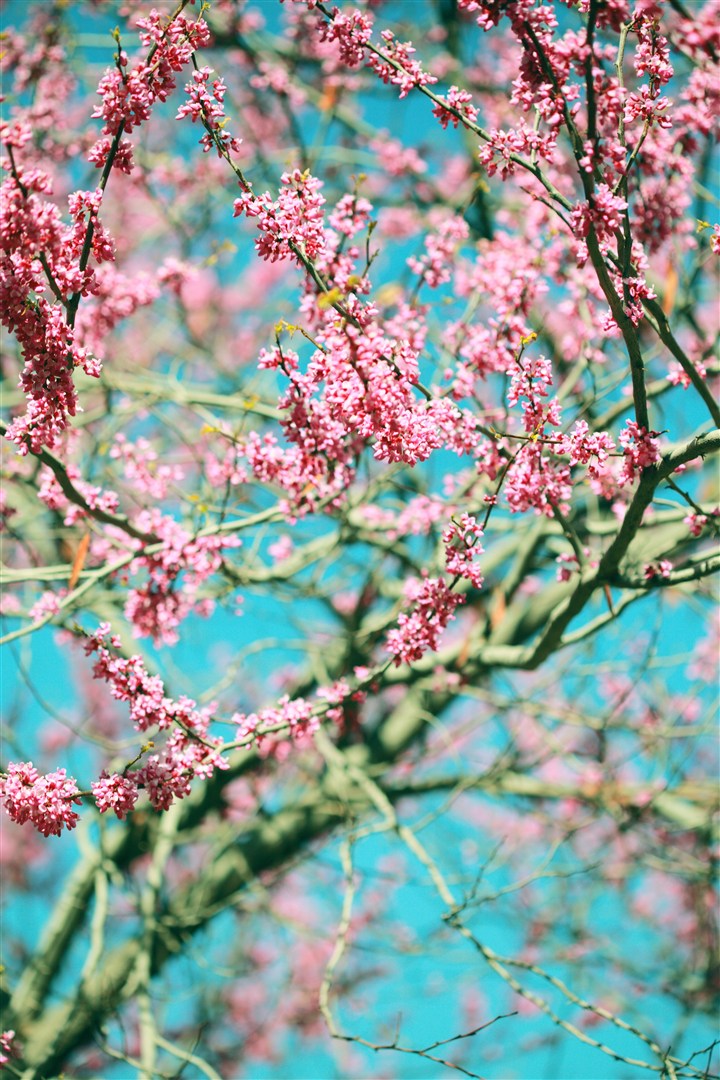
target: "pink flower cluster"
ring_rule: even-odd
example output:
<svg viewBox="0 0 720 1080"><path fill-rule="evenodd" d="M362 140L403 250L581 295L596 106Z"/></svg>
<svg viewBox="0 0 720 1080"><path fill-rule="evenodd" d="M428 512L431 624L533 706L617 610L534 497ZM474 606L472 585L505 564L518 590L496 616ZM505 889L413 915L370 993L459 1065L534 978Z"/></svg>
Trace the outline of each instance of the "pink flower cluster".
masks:
<svg viewBox="0 0 720 1080"><path fill-rule="evenodd" d="M474 396L474 380L494 372L505 374L515 371L517 354L522 347L522 340L531 334L531 309L548 289L540 271L540 249L530 242L520 250L508 234L499 233L493 243L483 246L469 265L459 261L453 277L457 296L471 298L475 292L480 294L492 315L486 320L477 319L449 323L443 336L446 347L460 358L454 369L456 385L453 389L453 397Z"/></svg>
<svg viewBox="0 0 720 1080"><path fill-rule="evenodd" d="M389 137L387 133L383 133L369 142L369 148L376 157L378 167L392 177L398 177L408 175L421 175L427 172L428 167L426 162L420 155L415 147L404 145L400 140ZM396 211L388 207L385 212L394 216L401 212L399 207Z"/></svg>
<svg viewBox="0 0 720 1080"><path fill-rule="evenodd" d="M196 777L208 777L217 769L227 769L228 763L221 755L222 742L208 735L212 711L208 708L198 710L193 699L183 696L176 701L166 697L162 680L148 673L140 656L123 657L116 652L121 646L120 638L111 634L109 624L101 624L97 631L90 635L85 645L86 654L98 654L93 669L94 678L105 680L114 699L129 703L131 719L137 730L144 732L154 729L170 732L162 748L149 756L141 767L122 776L103 776L92 786L101 812L111 808L120 817L132 809L138 788L144 788L155 809L167 810L175 798L182 798L189 794L191 782Z"/></svg>
<svg viewBox="0 0 720 1080"><path fill-rule="evenodd" d="M39 599L33 604L28 613L30 618L35 621L56 615L60 610L60 600L67 593L64 589L56 593L49 591L44 591Z"/></svg>
<svg viewBox="0 0 720 1080"><path fill-rule="evenodd" d="M157 452L147 439L140 437L133 441L128 440L124 434L119 433L115 439L109 455L111 459L121 461L125 479L131 483L135 492L145 493L155 500L160 500L166 498L170 484L182 481L184 474L182 467L176 464L161 463Z"/></svg>
<svg viewBox="0 0 720 1080"><path fill-rule="evenodd" d="M103 772L98 780L92 783L91 787L98 810L102 813L112 810L121 821L133 810L139 794L139 790L135 781L127 776Z"/></svg>
<svg viewBox="0 0 720 1080"><path fill-rule="evenodd" d="M104 263L95 270L92 295L78 310L75 326L77 340L89 350L100 350L108 333L122 321L133 315L139 308L153 304L161 294L158 284L162 279L162 271L158 272L157 279L142 271L129 275L121 273L114 264Z"/></svg>
<svg viewBox="0 0 720 1080"><path fill-rule="evenodd" d="M147 17L137 20L142 45L151 47L146 60L140 61L128 71L128 56L121 50L116 68L108 70L99 83L98 92L102 99L92 115L104 121L102 136L90 151L89 159L99 167L104 166L111 151L113 141L123 133L128 133L148 120L157 101L164 102L176 85L176 75L190 60L195 50L208 44L210 40L209 28L202 17L191 23L181 12L167 23L157 10L153 9ZM113 166L129 173L133 168L131 143L122 139Z"/></svg>
<svg viewBox="0 0 720 1080"><path fill-rule="evenodd" d="M179 699L180 712L184 711L199 719L189 735L182 729L175 730L170 734L161 750L147 757L143 766L129 777L144 789L154 810L168 810L175 800L189 796L193 779L208 779L216 769L224 770L229 767L227 760L221 756L221 741L216 739L216 746L209 743L206 734L200 734L206 729L209 718L204 709L202 713L194 712L194 703L189 699ZM176 722L180 721L177 713Z"/></svg>
<svg viewBox="0 0 720 1080"><path fill-rule="evenodd" d="M454 520L443 532L442 541L445 547L446 570L455 577L469 580L478 590L483 585L484 577L475 560L484 550L480 542L484 532L474 516L462 512L458 521Z"/></svg>
<svg viewBox="0 0 720 1080"><path fill-rule="evenodd" d="M392 31L385 29L381 33L385 48L381 57L373 53L368 60L368 66L372 68L384 83L398 86L400 90L400 99L406 97L414 87L430 85L437 82L437 78L423 69L419 62L412 58L416 50L410 42L402 43L396 40Z"/></svg>
<svg viewBox="0 0 720 1080"><path fill-rule="evenodd" d="M602 243L609 243L622 225L624 211L627 209L627 202L620 196L614 194L607 184L601 183L597 187L589 201L581 203L573 210L570 216L571 227L576 235L586 237L591 227L595 229L598 239Z"/></svg>
<svg viewBox="0 0 720 1080"><path fill-rule="evenodd" d="M687 525L692 536L697 537L701 535L709 520L708 516L703 514L698 514L693 512L687 515L682 521ZM716 510L713 514L714 518L720 516L720 511Z"/></svg>
<svg viewBox="0 0 720 1080"><path fill-rule="evenodd" d="M273 433L250 433L243 452L256 479L281 486L288 494L292 514L315 510L320 502L333 502L345 492L354 474L357 457L370 439L376 459L416 464L443 446L459 454L474 452L481 438L474 415L439 395L421 400L415 386L418 376L418 357L424 346L427 327L424 311L402 302L393 316L382 320L376 306L361 300L371 284L356 272L361 249L345 242L369 224L370 202L354 193L343 196L330 215L314 265L306 279L302 310L318 348L303 371L294 350L278 346L261 352L259 366L283 371L289 385L277 403L284 413L281 425L291 447L283 447ZM438 234L428 240L428 253L416 266L432 285L446 279L457 241L467 235L467 224L460 218L442 219ZM333 285L333 292L318 295L317 273ZM277 229L275 208L264 225ZM333 308L333 294L342 299L342 314ZM254 195L247 192L242 206L253 206ZM306 178L295 172L296 182Z"/></svg>
<svg viewBox="0 0 720 1080"><path fill-rule="evenodd" d="M372 33L372 16L357 9L342 12L334 6L331 21L321 23L319 30L320 41L337 41L340 60L350 68L357 68L362 64L365 53L365 47L370 40Z"/></svg>
<svg viewBox="0 0 720 1080"><path fill-rule="evenodd" d="M573 573L579 569L579 563L578 556L573 552L562 552L555 560L558 567L556 573L556 577L559 582L566 582L571 580Z"/></svg>
<svg viewBox="0 0 720 1080"><path fill-rule="evenodd" d="M346 707L349 702L362 702L366 700L367 694L363 688L353 691L347 680L343 678L328 686L320 686L317 690L317 697L322 700L328 702L330 706L325 713L326 718L342 726L346 718ZM356 666L353 673L361 680L367 677L368 669Z"/></svg>
<svg viewBox="0 0 720 1080"><path fill-rule="evenodd" d="M649 283L641 276L622 278L622 287L618 289L618 294L624 298L624 311L635 326L639 325L645 314L643 300L656 299L657 294Z"/></svg>
<svg viewBox="0 0 720 1080"><path fill-rule="evenodd" d="M14 419L7 435L23 453L53 446L78 408L72 373L78 368L95 377L100 374L101 362L90 350L99 348L105 333L139 304L148 302L158 294L145 286L143 276L130 283L109 266L115 256L115 244L99 220L102 190L73 192L68 198L70 226L63 224L59 208L48 198L52 193L51 179L38 169L23 167L15 160L19 150L31 157L29 124L21 117L10 123L2 123L2 135L11 155L1 163L10 176L3 182L0 217L0 298L5 326L14 333L21 347L24 365L20 384L28 399L27 414ZM140 22L144 44L154 43L145 73L158 98L162 98L161 84L178 56L173 34L182 36L181 18L162 30L157 13ZM94 160L104 164L114 135L120 131L106 110L108 126L103 149L95 148ZM92 295L98 298L89 317L78 315L78 299ZM114 164L128 168L129 144L120 150ZM122 63L122 69L105 78L127 89ZM134 120L126 116L125 129L131 130ZM112 95L108 85L107 110Z"/></svg>
<svg viewBox="0 0 720 1080"><path fill-rule="evenodd" d="M26 414L13 420L6 437L16 443L21 454L41 449L43 445L52 447L77 409L77 396L73 381L74 370L79 367L91 376L98 377L102 364L78 343L66 309L71 296L85 295L98 289L94 269L89 266L80 267L86 238L91 238L91 253L97 263L114 258L113 244L97 218L102 192L76 192L68 198L72 224L65 227L58 208L45 197L52 192L49 178L38 170L18 170L4 158L3 167L11 173L0 188L0 305L3 325L14 334L21 348L24 365L19 384L28 399ZM45 297L50 287L57 301L52 303Z"/></svg>
<svg viewBox="0 0 720 1080"><path fill-rule="evenodd" d="M367 693L363 688L353 689L347 679L341 678L329 686L318 687L315 702L301 697L291 699L285 694L276 706L265 708L251 714L235 713L230 720L237 726L237 738L245 745L253 745L262 757L272 756L283 761L290 754L293 744L307 745L313 734L318 730L322 716L339 724L344 720L344 707L347 703L364 701ZM362 681L368 678L369 668L356 667L354 671L356 678Z"/></svg>
<svg viewBox="0 0 720 1080"><path fill-rule="evenodd" d="M656 438L656 433L639 426L636 421L628 419L625 428L618 438L624 454L624 462L621 483L628 484L634 480L637 474L648 468L653 466L661 460L660 450Z"/></svg>
<svg viewBox="0 0 720 1080"><path fill-rule="evenodd" d="M568 434L560 437L556 445L556 452L569 455L571 464L586 464L589 479L598 479L605 473L609 457L615 449L615 444L611 437L605 432L591 432L586 421L578 420Z"/></svg>
<svg viewBox="0 0 720 1080"><path fill-rule="evenodd" d="M436 232L429 233L425 240L426 253L418 259L413 257L407 258L407 266L416 274L432 289L451 281L451 268L455 261L457 245L468 238L469 228L464 218L454 215L441 222Z"/></svg>
<svg viewBox="0 0 720 1080"><path fill-rule="evenodd" d="M642 14L637 13L633 21L633 29L637 36L638 40L633 59L635 70L638 76L649 75L652 84L658 86L666 84L673 77L673 68L669 57L668 40L658 31L658 22L650 13Z"/></svg>
<svg viewBox="0 0 720 1080"><path fill-rule="evenodd" d="M477 117L477 109L472 103L472 96L470 92L454 85L449 88L442 104L435 105L432 114L438 118L444 131L450 123L456 129L462 118L469 123L474 123Z"/></svg>
<svg viewBox="0 0 720 1080"><path fill-rule="evenodd" d="M646 580L650 581L657 578L668 579L672 573L673 565L670 560L665 559L645 565L643 573Z"/></svg>
<svg viewBox="0 0 720 1080"><path fill-rule="evenodd" d="M546 423L556 427L560 425L560 403L555 397L545 405L542 400L548 397L548 389L553 383L552 365L549 359L541 355L516 360L512 369L510 385L507 394L508 405L513 406L521 402L524 431L537 435L541 434Z"/></svg>
<svg viewBox="0 0 720 1080"><path fill-rule="evenodd" d="M238 738L254 745L262 756L288 757L292 745L285 736L289 732L291 740L303 742L311 736L320 727L320 720L316 707L308 699L283 696L276 707L263 708L257 713L247 714L235 713L231 720L237 725Z"/></svg>
<svg viewBox="0 0 720 1080"><path fill-rule="evenodd" d="M512 513L524 513L532 509L538 514L552 517L555 507L565 514L569 512L572 493L571 471L569 465L555 460L542 452L542 444L532 440L523 446L508 469L504 480L503 489L507 504Z"/></svg>
<svg viewBox="0 0 720 1080"><path fill-rule="evenodd" d="M15 1030L6 1030L0 1034L0 1066L7 1065L13 1052L15 1041Z"/></svg>
<svg viewBox="0 0 720 1080"><path fill-rule="evenodd" d="M64 512L63 522L67 525L73 525L87 517L89 513L76 503L70 501L60 485L55 475L48 467L44 467L40 475L40 482L38 490L38 497L49 509ZM85 500L91 509L99 509L107 513L114 513L118 511L119 501L118 494L110 490L104 491L99 487L83 480L79 468L73 464L68 464L66 468L67 474L75 489Z"/></svg>
<svg viewBox="0 0 720 1080"><path fill-rule="evenodd" d="M409 500L399 513L381 507L375 504L370 504L362 508L363 520L370 529L381 530L391 540L411 535L426 535L434 523L440 521L447 516L447 508L440 497L421 494Z"/></svg>
<svg viewBox="0 0 720 1080"><path fill-rule="evenodd" d="M634 18L633 28L638 40L633 58L636 74L640 77L648 75L649 82L627 96L624 109L624 121L629 125L638 120L649 126L656 125L663 128L672 128L672 121L666 112L672 103L660 94L661 87L671 80L673 73L673 68L669 58L668 40L658 32L656 20L647 15Z"/></svg>
<svg viewBox="0 0 720 1080"><path fill-rule="evenodd" d="M625 123L630 124L639 119L649 126L654 125L668 129L672 128L672 121L667 111L672 104L670 100L664 97L653 93L651 89L646 86L642 86L639 91L631 93L626 100L624 112Z"/></svg>
<svg viewBox="0 0 720 1080"><path fill-rule="evenodd" d="M377 326L372 324L361 330L333 319L332 329L321 329L316 337L326 347L314 355L306 373L292 372L290 387L278 404L289 411L282 424L289 439L313 457L320 454L348 466L366 440L374 438L374 455L378 460L401 461L411 464L427 459L433 451L446 444L460 453L476 443L474 418L464 416L447 398L418 403L413 394L413 385L417 377L417 352L408 340L386 337Z"/></svg>
<svg viewBox="0 0 720 1080"><path fill-rule="evenodd" d="M506 17L520 51L511 102L526 113L535 112L541 123L530 128L522 117L513 117L512 128L490 127L479 158L491 174L499 169L504 180L521 167L520 158L550 162L547 174L568 197L570 164L558 135L562 127L572 126L576 152L578 135L582 141L581 170L594 178L594 194L571 214L574 234L580 238L593 226L602 244L609 243L623 215L629 216L634 240L654 252L675 233L687 233L689 198L699 137L710 134L718 106L718 81L714 33L703 25L708 18L698 11L691 19L673 22L674 44L693 58L694 69L678 88L679 106L661 95L673 72L667 40L659 30L660 6L622 2L609 4L596 11L596 27L609 26L616 34L624 22L630 29L628 45L636 38L632 58L636 77L619 79L614 69L614 46L595 37L591 49L586 29L568 29L561 34L555 5L537 3L461 0L462 9L477 12L477 24L487 31ZM588 255L582 239L576 246L580 262ZM590 88L596 106L592 113L592 126L584 130L591 117L589 97ZM632 305L632 318L638 320L638 305ZM589 7L583 0L579 5L581 12ZM627 189L618 194L621 181ZM532 179L528 191L536 190Z"/></svg>
<svg viewBox="0 0 720 1080"><path fill-rule="evenodd" d="M328 218L329 225L341 235L351 238L368 227L373 206L366 198L353 194L348 193L340 199Z"/></svg>
<svg viewBox="0 0 720 1080"><path fill-rule="evenodd" d="M284 173L281 178L282 188L275 202L267 191L258 197L248 187L234 203L234 217L244 213L247 217L257 218L257 227L261 235L255 240L256 248L261 257L273 262L292 256L301 264L301 260L291 245L297 248L309 259L315 259L323 250L325 239L323 212L324 199L320 192L321 182L307 172L296 169L290 173Z"/></svg>
<svg viewBox="0 0 720 1080"><path fill-rule="evenodd" d="M31 762L9 763L7 773L0 777L0 796L8 816L19 825L30 821L40 833L46 837L52 835L59 836L64 828L74 829L80 817L72 807L80 802L77 785L73 778L67 777L65 769L60 769L45 775L40 775Z"/></svg>
<svg viewBox="0 0 720 1080"><path fill-rule="evenodd" d="M287 99L287 103L293 111L298 110L307 102L307 96L305 90L297 85L286 67L268 60L256 58L258 73L250 77L250 85L256 89L270 91L273 96Z"/></svg>
<svg viewBox="0 0 720 1080"><path fill-rule="evenodd" d="M333 459L333 464L321 454L298 446L284 447L271 432L261 436L252 431L245 447L245 456L252 474L258 481L278 486L285 494L284 506L293 517L315 511L322 502L340 499L351 483L354 476L354 469L338 459ZM342 432L342 425L338 423L338 430Z"/></svg>
<svg viewBox="0 0 720 1080"><path fill-rule="evenodd" d="M669 365L667 379L673 386L682 386L685 390L689 389L692 384L690 376L678 362L674 361ZM696 370L702 379L706 379L708 374L706 366L702 359L695 359L694 364Z"/></svg>
<svg viewBox="0 0 720 1080"><path fill-rule="evenodd" d="M479 159L491 177L499 170L503 181L514 174L518 166L513 156L530 155L550 161L554 161L557 143L557 130L542 132L527 124L524 118L520 118L513 128L507 130L492 128L487 134L487 142L480 146Z"/></svg>
<svg viewBox="0 0 720 1080"><path fill-rule="evenodd" d="M426 577L422 579L413 578L407 581L404 587L404 599L413 606L409 613L401 612L398 618L397 626L387 634L386 649L394 658L395 665L417 661L427 652L436 650L443 630L454 617L455 609L465 598L453 592L443 579Z"/></svg>
<svg viewBox="0 0 720 1080"><path fill-rule="evenodd" d="M131 574L146 574L147 582L129 591L124 613L133 626L136 637L151 636L156 643L175 644L178 639L177 628L196 605L198 591L201 585L222 567L222 550L239 546L241 542L238 537L217 535L192 537L177 521L156 509L140 512L136 520L137 527L143 532L153 535L161 542L160 550L151 554L142 549L128 567Z"/></svg>
<svg viewBox="0 0 720 1080"><path fill-rule="evenodd" d="M219 157L225 156L231 152L239 152L242 140L232 137L225 128L224 98L227 88L224 82L219 78L213 79L211 91L207 91L212 70L208 66L193 71L193 81L185 86L185 92L189 100L180 107L176 115L177 120L190 116L193 123L199 120L211 129L212 134L207 130L199 140L205 153L215 147Z"/></svg>
<svg viewBox="0 0 720 1080"><path fill-rule="evenodd" d="M159 676L148 675L141 655L136 655L126 658L111 651L121 649L121 642L118 636L111 634L109 623L103 623L85 642L85 655L96 653L98 657L93 666L93 676L106 682L112 695L116 700L128 702L130 706L130 717L137 730L145 732L152 728L169 729L177 719L190 729L198 725L202 728L206 726L206 721L194 711L194 702L184 697L177 703L165 697L163 683Z"/></svg>

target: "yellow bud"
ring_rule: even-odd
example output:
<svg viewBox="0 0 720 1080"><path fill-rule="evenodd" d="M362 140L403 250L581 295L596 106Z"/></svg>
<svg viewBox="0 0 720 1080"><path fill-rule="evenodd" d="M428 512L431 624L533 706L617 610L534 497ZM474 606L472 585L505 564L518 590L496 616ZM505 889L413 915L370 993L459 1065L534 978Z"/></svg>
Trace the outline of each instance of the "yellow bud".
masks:
<svg viewBox="0 0 720 1080"><path fill-rule="evenodd" d="M318 307L323 310L328 308L339 302L342 298L342 292L337 286L328 291L319 295L318 300Z"/></svg>

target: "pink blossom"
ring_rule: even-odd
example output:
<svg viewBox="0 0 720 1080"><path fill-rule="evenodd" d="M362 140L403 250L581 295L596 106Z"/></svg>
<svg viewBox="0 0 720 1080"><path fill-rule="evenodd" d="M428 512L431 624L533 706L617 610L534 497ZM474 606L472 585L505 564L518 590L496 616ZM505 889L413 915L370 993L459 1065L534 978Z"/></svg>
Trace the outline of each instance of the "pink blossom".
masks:
<svg viewBox="0 0 720 1080"><path fill-rule="evenodd" d="M39 257L41 252L62 302L74 295L87 295L98 289L95 273L90 262L80 269L86 236L91 241L90 252L97 263L113 257L113 245L97 219L101 196L99 192L77 192L70 196L69 206L72 224L64 226L58 208L43 196L51 190L48 178L38 171L23 170L3 181L0 203L0 293L3 323L18 339L24 363L19 385L27 398L26 415L14 418L6 437L17 444L20 453L38 450L44 445L52 447L78 408L72 373L78 367L97 378L101 362L80 344L63 304L46 299L47 279Z"/></svg>
<svg viewBox="0 0 720 1080"><path fill-rule="evenodd" d="M104 121L102 136L91 151L91 160L98 166L104 165L111 148L111 139L123 132L128 134L148 120L155 104L166 100L176 85L175 75L187 64L196 49L208 44L210 36L206 22L200 18L191 23L182 12L166 23L159 12L153 9L148 16L137 20L142 45L153 47L149 62L139 62L130 69L127 54L121 50L117 67L108 69L98 85L98 93L102 99L92 115ZM128 144L117 166L128 173L132 167Z"/></svg>
<svg viewBox="0 0 720 1080"><path fill-rule="evenodd" d="M214 79L209 90L208 85L213 71L208 66L193 71L193 81L185 86L185 92L189 100L182 105L175 116L179 120L189 116L192 122L200 121L211 130L204 133L200 140L204 152L209 152L214 146L219 157L239 151L242 140L232 137L225 127L224 97L227 89L223 81L218 78Z"/></svg>
<svg viewBox="0 0 720 1080"><path fill-rule="evenodd" d="M320 40L337 41L340 60L350 68L356 68L362 64L365 54L365 47L370 40L372 33L372 16L355 8L342 12L334 6L331 20L320 25L319 32Z"/></svg>
<svg viewBox="0 0 720 1080"><path fill-rule="evenodd" d="M570 215L571 226L574 232L581 236L587 236L589 229L593 226L600 241L610 241L616 232L621 226L624 212L627 208L627 201L620 196L613 193L607 184L601 182L596 188L589 202L579 203Z"/></svg>
<svg viewBox="0 0 720 1080"><path fill-rule="evenodd" d="M269 60L257 59L258 73L250 77L250 84L254 87L261 90L269 90L274 95L286 97L290 106L294 109L299 109L306 103L307 97L305 90L294 81L289 71L283 66Z"/></svg>
<svg viewBox="0 0 720 1080"><path fill-rule="evenodd" d="M387 207L380 211L378 219L380 233L389 238L404 239L417 233L419 229L419 218L417 212L412 207Z"/></svg>
<svg viewBox="0 0 720 1080"><path fill-rule="evenodd" d="M41 596L29 610L29 617L34 621L44 619L58 614L60 610L60 601L64 595L66 595L67 590L61 590L57 593L48 591L44 591Z"/></svg>
<svg viewBox="0 0 720 1080"><path fill-rule="evenodd" d="M452 575L469 580L477 588L482 588L484 577L475 560L476 556L482 554L484 550L480 541L483 535L483 530L472 515L463 512L457 522L454 518L452 522L443 532L442 541L445 547L446 570Z"/></svg>
<svg viewBox="0 0 720 1080"><path fill-rule="evenodd" d="M426 495L419 495L412 499L404 506L399 515L390 515L387 526L380 524L380 528L387 527L388 535L392 539L409 535L426 535L430 530L433 524L441 520L446 512L445 507L441 499Z"/></svg>
<svg viewBox="0 0 720 1080"><path fill-rule="evenodd" d="M673 569L673 565L671 561L664 559L654 563L646 564L644 568L644 576L646 580L651 580L657 577L660 577L665 579L669 578Z"/></svg>
<svg viewBox="0 0 720 1080"><path fill-rule="evenodd" d="M412 257L407 260L407 264L412 271L420 276L429 287L435 288L449 281L451 276L450 267L452 266L458 244L468 237L469 229L465 220L458 215L445 219L439 226L437 232L428 234L425 241L426 253L418 259Z"/></svg>
<svg viewBox="0 0 720 1080"><path fill-rule="evenodd" d="M131 443L123 433L118 433L110 450L110 458L122 462L125 479L131 483L136 491L146 493L156 500L165 499L171 484L181 482L184 476L184 470L178 465L160 463L158 454L147 440L141 437Z"/></svg>
<svg viewBox="0 0 720 1080"><path fill-rule="evenodd" d="M565 513L569 513L572 490L570 468L563 463L557 462L543 454L540 444L532 442L523 446L512 464L508 468L503 486L503 492L508 506L513 513L524 513L531 509L548 517L552 517L554 507Z"/></svg>
<svg viewBox="0 0 720 1080"><path fill-rule="evenodd" d="M557 556L555 561L557 565L556 577L559 582L566 582L571 580L573 573L579 569L579 563L577 555L573 552L564 552Z"/></svg>
<svg viewBox="0 0 720 1080"><path fill-rule="evenodd" d="M397 621L397 626L387 634L386 649L393 657L396 665L418 661L426 652L436 650L443 630L454 617L455 608L464 601L464 597L452 591L442 578L412 578L404 585L404 599L412 606L409 613L401 612Z"/></svg>
<svg viewBox="0 0 720 1080"><path fill-rule="evenodd" d="M685 390L689 389L692 384L690 376L678 362L674 361L669 366L667 379L673 386L681 386ZM707 378L707 368L701 360L697 360L694 365L696 370L702 379Z"/></svg>
<svg viewBox="0 0 720 1080"><path fill-rule="evenodd" d="M113 697L130 705L130 717L137 730L145 732L153 729L168 732L165 744L156 752L145 758L141 766L128 777L102 777L92 789L102 804L101 810L112 809L120 816L132 808L136 790L144 787L155 809L167 809L176 798L187 797L194 778L207 778L217 769L226 769L228 764L221 754L222 742L209 734L212 706L198 709L194 700L184 696L174 700L166 697L162 680L148 673L140 656L123 657L114 652L121 647L119 638L111 633L109 625L104 623L85 642L85 654L98 654L93 669L94 678L105 680Z"/></svg>
<svg viewBox="0 0 720 1080"><path fill-rule="evenodd" d="M477 117L477 110L472 103L472 96L467 90L461 89L456 86L451 86L444 99L444 104L435 105L432 112L440 121L442 128L446 129L449 123L457 129L461 116L470 123L474 123Z"/></svg>
<svg viewBox="0 0 720 1080"><path fill-rule="evenodd" d="M287 559L292 555L294 548L292 540L289 536L284 535L268 547L268 552L275 562L281 562Z"/></svg>
<svg viewBox="0 0 720 1080"><path fill-rule="evenodd" d="M372 210L372 204L365 198L352 194L347 194L342 197L329 217L330 226L347 237L352 237L367 228Z"/></svg>
<svg viewBox="0 0 720 1080"><path fill-rule="evenodd" d="M480 146L479 158L489 175L494 175L498 170L503 181L514 174L517 168L517 155L535 155L548 161L553 161L556 154L557 130L543 132L530 125L521 117L512 129L502 129L492 128L486 135L487 141Z"/></svg>
<svg viewBox="0 0 720 1080"><path fill-rule="evenodd" d="M131 775L109 774L103 772L98 780L92 783L91 787L98 810L102 813L112 810L120 820L124 820L128 813L132 811L139 793L137 786Z"/></svg>
<svg viewBox="0 0 720 1080"><path fill-rule="evenodd" d="M0 779L0 793L6 812L12 820L20 824L30 821L45 837L52 835L59 836L64 828L73 829L79 820L79 816L72 807L80 801L77 785L73 778L67 777L65 768L43 775L39 774L31 762L9 763L7 771Z"/></svg>
<svg viewBox="0 0 720 1080"><path fill-rule="evenodd" d="M427 170L428 166L414 147L409 147L384 133L369 142L369 149L375 154L379 167L390 176L395 177L406 175L423 175ZM407 213L411 208L399 208ZM384 213L391 212L389 207Z"/></svg>
<svg viewBox="0 0 720 1080"><path fill-rule="evenodd" d="M244 215L257 219L256 225L261 235L256 240L256 248L261 257L273 261L293 255L298 262L300 257L291 250L290 245L296 246L310 259L315 259L323 250L325 243L325 234L322 208L325 201L320 192L321 182L309 174L296 169L291 173L284 173L281 178L282 187L277 200L273 201L269 193L258 196L248 189L234 202L234 216Z"/></svg>
<svg viewBox="0 0 720 1080"><path fill-rule="evenodd" d="M673 77L673 68L669 58L668 40L658 30L657 18L648 14L636 16L633 27L637 37L637 43L633 59L635 70L638 76L649 75L651 83L655 88L666 83Z"/></svg>
<svg viewBox="0 0 720 1080"><path fill-rule="evenodd" d="M607 475L609 459L615 448L615 444L611 437L605 432L591 432L586 421L578 420L568 434L560 437L556 445L557 452L569 455L571 465L582 464L587 465L587 474L589 479L601 481Z"/></svg>
<svg viewBox="0 0 720 1080"><path fill-rule="evenodd" d="M698 514L693 512L687 515L683 520L684 524L688 525L691 535L697 537L701 535L709 520L707 516L703 514Z"/></svg>
<svg viewBox="0 0 720 1080"><path fill-rule="evenodd" d="M72 525L88 517L88 512L76 503L70 501L60 485L55 475L48 467L44 467L40 474L38 497L49 509L64 512L63 522L67 525ZM67 474L77 492L84 498L90 509L99 509L108 513L116 513L119 506L119 496L113 491L104 491L97 486L89 483L82 478L79 468L71 463L66 466Z"/></svg>
<svg viewBox="0 0 720 1080"><path fill-rule="evenodd" d="M658 463L661 458L655 432L649 432L632 420L627 420L625 428L620 434L619 441L624 451L624 465L621 483L630 483L634 480L637 473Z"/></svg>
<svg viewBox="0 0 720 1080"><path fill-rule="evenodd" d="M222 562L222 551L227 548L237 548L241 543L239 537L228 535L192 536L171 517L162 515L158 509L141 512L136 518L139 531L156 536L163 544L162 549L152 555L140 550L130 564L129 571L132 575L145 575L146 582L131 588L125 606L125 614L133 626L136 637L152 636L155 641L173 644L178 640L177 628L196 606L198 590L205 581L220 569Z"/></svg>
<svg viewBox="0 0 720 1080"><path fill-rule="evenodd" d="M438 81L435 77L422 69L420 63L412 58L416 50L410 41L403 43L396 41L392 31L386 29L381 32L384 46L381 56L371 54L368 60L368 66L372 68L384 83L396 85L400 88L400 99L406 97L414 87L430 85Z"/></svg>
<svg viewBox="0 0 720 1080"><path fill-rule="evenodd" d="M8 1064L10 1057L13 1053L16 1047L15 1036L15 1031L10 1029L0 1033L0 1065L4 1065Z"/></svg>
<svg viewBox="0 0 720 1080"><path fill-rule="evenodd" d="M247 743L253 742L262 756L286 756L289 749L287 735L296 742L305 743L320 726L319 714L312 702L304 698L291 699L286 695L280 699L277 706L262 709L257 713L248 714L236 713L231 719L237 726L237 737Z"/></svg>

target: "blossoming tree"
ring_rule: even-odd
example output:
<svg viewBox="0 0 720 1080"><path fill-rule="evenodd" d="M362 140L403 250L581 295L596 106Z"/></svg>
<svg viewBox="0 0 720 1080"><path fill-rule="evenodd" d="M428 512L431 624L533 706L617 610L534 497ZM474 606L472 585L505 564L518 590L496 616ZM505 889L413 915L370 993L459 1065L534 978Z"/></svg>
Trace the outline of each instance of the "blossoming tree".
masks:
<svg viewBox="0 0 720 1080"><path fill-rule="evenodd" d="M718 570L717 270L720 239L712 150L720 93L718 8L676 0L443 0L333 7L321 0L160 4L56 1L5 5L0 276L6 374L2 505L6 722L2 784L6 913L1 1061L15 1077L409 1075L710 1076L713 1058L711 1012L718 988L713 839L717 623L712 624L712 574Z"/></svg>

